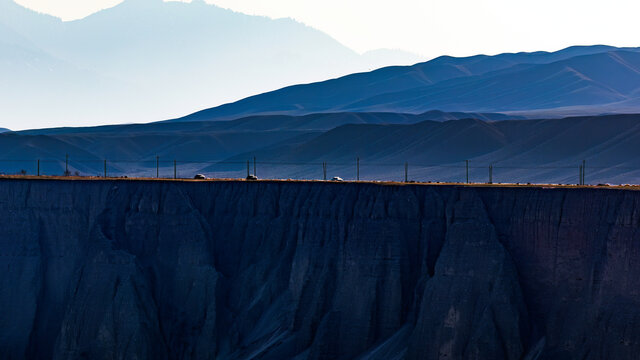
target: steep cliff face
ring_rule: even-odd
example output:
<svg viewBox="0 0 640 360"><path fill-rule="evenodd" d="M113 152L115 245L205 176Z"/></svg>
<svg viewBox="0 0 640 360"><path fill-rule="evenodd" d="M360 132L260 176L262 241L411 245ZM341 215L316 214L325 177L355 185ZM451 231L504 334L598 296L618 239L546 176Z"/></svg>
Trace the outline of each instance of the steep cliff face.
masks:
<svg viewBox="0 0 640 360"><path fill-rule="evenodd" d="M635 358L640 351L640 234L640 192L622 190L458 187L452 186L388 186L369 184L258 182L37 181L3 180L0 184L0 349L4 358L187 359L568 359Z"/></svg>

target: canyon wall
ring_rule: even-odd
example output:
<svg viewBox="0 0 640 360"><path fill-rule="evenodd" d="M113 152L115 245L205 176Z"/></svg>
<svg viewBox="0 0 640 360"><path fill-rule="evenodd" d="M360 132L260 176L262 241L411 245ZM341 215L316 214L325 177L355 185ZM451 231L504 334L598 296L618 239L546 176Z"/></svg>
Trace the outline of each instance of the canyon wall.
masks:
<svg viewBox="0 0 640 360"><path fill-rule="evenodd" d="M213 182L4 180L0 180L0 351L4 359L448 359L634 359L640 351L640 192L612 189L475 187L304 182Z"/></svg>

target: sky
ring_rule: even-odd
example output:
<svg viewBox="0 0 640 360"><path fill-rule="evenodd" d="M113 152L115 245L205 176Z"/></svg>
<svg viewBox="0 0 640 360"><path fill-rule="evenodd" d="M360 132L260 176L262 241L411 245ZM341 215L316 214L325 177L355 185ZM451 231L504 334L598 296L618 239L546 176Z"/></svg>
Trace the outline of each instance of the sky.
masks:
<svg viewBox="0 0 640 360"><path fill-rule="evenodd" d="M325 32L350 48L361 53L382 48L405 50L429 58L445 54L456 56L542 50L552 51L573 45L604 44L618 46L640 46L640 40L637 36L637 16L640 12L640 3L636 0L456 0L205 0L210 3L239 12L276 18L289 17ZM81 18L101 9L117 5L121 0L17 0L21 5L68 20Z"/></svg>

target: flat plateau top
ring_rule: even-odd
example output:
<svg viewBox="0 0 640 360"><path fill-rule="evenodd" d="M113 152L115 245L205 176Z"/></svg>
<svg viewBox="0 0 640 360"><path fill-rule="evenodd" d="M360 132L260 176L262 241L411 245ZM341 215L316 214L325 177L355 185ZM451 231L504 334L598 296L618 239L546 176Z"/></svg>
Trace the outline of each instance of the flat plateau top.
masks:
<svg viewBox="0 0 640 360"><path fill-rule="evenodd" d="M541 188L574 188L597 189L611 189L640 190L640 184L632 184L614 185L610 184L588 185L564 184L500 183L489 184L487 183L467 183L445 182L406 182L382 181L362 180L358 181L348 180L343 181L321 180L268 179L248 180L241 178L222 178L200 179L148 178L105 177L51 176L7 175L0 175L0 181L7 180L22 180L39 181L44 180L67 181L142 181L165 182L182 182L195 183L218 182L237 182L260 183L320 183L343 184L369 184L399 186L415 185L424 186L465 186L476 187Z"/></svg>

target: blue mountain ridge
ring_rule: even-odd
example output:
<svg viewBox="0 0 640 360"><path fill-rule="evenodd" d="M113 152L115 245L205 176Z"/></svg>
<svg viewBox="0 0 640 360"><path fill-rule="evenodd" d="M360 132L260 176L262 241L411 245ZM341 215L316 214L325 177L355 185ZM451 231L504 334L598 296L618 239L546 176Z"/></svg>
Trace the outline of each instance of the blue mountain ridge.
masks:
<svg viewBox="0 0 640 360"><path fill-rule="evenodd" d="M553 116L553 110L574 107L575 115L640 111L640 48L616 48L608 46L578 46L551 53L545 52L506 54L460 58L445 56L417 65L387 67L370 72L354 74L332 80L288 87L197 112L175 121L231 119L254 114L302 114L339 111L420 113L431 110L478 112L532 112L545 110Z"/></svg>

